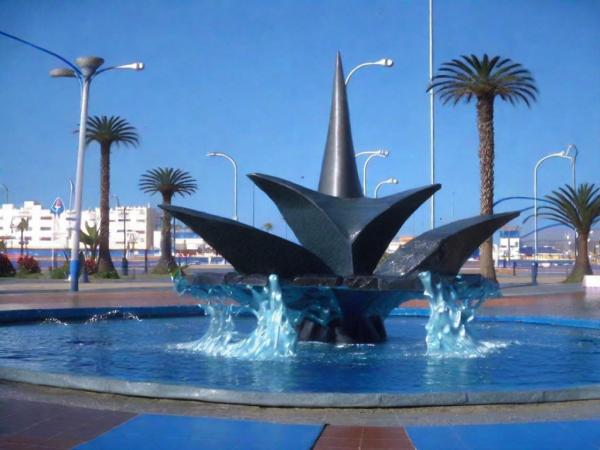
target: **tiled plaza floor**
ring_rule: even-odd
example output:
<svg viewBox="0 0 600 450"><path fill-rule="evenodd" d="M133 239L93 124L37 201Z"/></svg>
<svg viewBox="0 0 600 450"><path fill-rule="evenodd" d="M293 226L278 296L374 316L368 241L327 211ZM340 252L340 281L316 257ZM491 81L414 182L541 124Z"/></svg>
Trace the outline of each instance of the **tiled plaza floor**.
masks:
<svg viewBox="0 0 600 450"><path fill-rule="evenodd" d="M40 402L0 400L0 449L8 450L33 449L60 450L74 448L80 450L178 449L227 450L350 450L371 449L408 450L524 449L591 450L600 448L600 419L513 423L381 427L367 426L341 426L321 424L297 424L191 416L128 413L59 405Z"/></svg>

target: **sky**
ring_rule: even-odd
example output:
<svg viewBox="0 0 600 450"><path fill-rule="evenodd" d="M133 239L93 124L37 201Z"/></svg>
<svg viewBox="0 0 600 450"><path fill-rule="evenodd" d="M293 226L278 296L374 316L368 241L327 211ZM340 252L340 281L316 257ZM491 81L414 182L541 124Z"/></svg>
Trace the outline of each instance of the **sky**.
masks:
<svg viewBox="0 0 600 450"><path fill-rule="evenodd" d="M345 72L361 63L385 57L395 60L393 68L369 67L354 74L348 92L355 150L389 149L388 159L373 158L368 170L369 193L380 180L395 176L400 184L382 186L381 196L429 184L428 13L427 0L214 0L210 1L114 0L53 1L0 0L0 29L54 51L71 61L82 55L101 55L109 66L143 60L146 66L143 72L113 71L101 75L91 83L90 115L118 115L129 121L140 133L138 148L115 148L111 157L111 191L128 205L160 204L160 198L141 193L137 186L140 175L151 167L173 167L187 170L198 182L197 194L173 200L176 204L228 217L233 216L232 167L225 159L205 157L208 151L223 151L237 160L239 168L239 218L252 224L252 184L244 174L255 172L275 175L316 189L327 131L336 51L341 51ZM434 67L461 55L486 53L509 58L531 70L539 90L539 100L530 107L495 102L496 164L495 198L532 195L534 164L542 157L574 143L578 147L577 182L600 182L600 2L593 0L434 0ZM58 195L68 202L69 182L75 175L80 96L77 80L49 78L48 70L62 65L59 60L0 35L0 183L7 186L11 204L35 199L48 207ZM443 105L436 100L436 181L443 185L437 197L436 223L442 224L479 213L478 139L474 104ZM83 206L90 209L99 203L99 148L94 143L86 150ZM571 180L569 161L555 158L545 162L539 172L539 195L546 194ZM255 226L271 222L276 234L292 237L277 210L263 193L256 188ZM400 234L419 234L430 226L427 203L404 226ZM526 208L525 202L504 202L497 211ZM530 229L520 218L511 224Z"/></svg>

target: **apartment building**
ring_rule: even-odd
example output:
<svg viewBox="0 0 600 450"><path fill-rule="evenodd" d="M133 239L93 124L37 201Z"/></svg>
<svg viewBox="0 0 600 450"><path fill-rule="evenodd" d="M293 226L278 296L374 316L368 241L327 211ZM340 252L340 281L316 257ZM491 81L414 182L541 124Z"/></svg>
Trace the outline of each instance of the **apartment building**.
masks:
<svg viewBox="0 0 600 450"><path fill-rule="evenodd" d="M24 246L29 249L62 249L68 247L73 227L73 211L66 210L57 216L51 212L50 208L45 208L37 201L25 201L22 207L18 208L15 204L5 203L0 206L0 240L4 241L9 248L18 248L21 244L21 232L18 225L23 219L27 220L28 228L24 229L22 234ZM122 206L110 209L109 218L109 245L111 249L120 250L126 245L129 249L153 249L153 231L155 227L157 212L148 206ZM100 212L98 208L82 211L81 229L85 230L85 223L98 228L100 220Z"/></svg>

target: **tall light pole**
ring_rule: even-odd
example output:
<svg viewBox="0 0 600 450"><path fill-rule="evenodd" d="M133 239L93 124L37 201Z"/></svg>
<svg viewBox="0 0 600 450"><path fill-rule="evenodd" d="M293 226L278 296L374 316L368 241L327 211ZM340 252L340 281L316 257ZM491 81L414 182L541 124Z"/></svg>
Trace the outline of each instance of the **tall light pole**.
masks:
<svg viewBox="0 0 600 450"><path fill-rule="evenodd" d="M380 66L388 68L393 66L393 60L388 58L384 58L379 60L371 62L366 62L358 65L353 68L348 74L345 80L345 85L349 85L348 84L351 78L354 73L362 68L369 66Z"/></svg>
<svg viewBox="0 0 600 450"><path fill-rule="evenodd" d="M10 34L0 31L0 35L14 40L50 55L60 60L69 67L50 70L50 75L54 77L61 77L78 78L81 86L81 103L79 137L77 159L75 201L75 221L72 241L70 267L70 291L78 291L78 275L80 268L78 255L79 251L81 216L81 203L83 180L83 165L88 104L89 86L93 78L106 71L117 69L134 70L138 71L144 69L144 64L140 62L122 65L112 66L98 70L104 62L102 58L90 56L77 58L74 64L60 55L54 52Z"/></svg>
<svg viewBox="0 0 600 450"><path fill-rule="evenodd" d="M127 258L126 231L126 219L127 221L126 212L126 207L127 206L123 205L123 246L123 254L121 268L122 266L122 274L126 277L128 274L128 262ZM116 199L117 205L117 222L119 221L118 216L118 208L120 208L120 201L118 196L114 194L111 194L112 197Z"/></svg>
<svg viewBox="0 0 600 450"><path fill-rule="evenodd" d="M9 201L9 190L5 183L0 184L0 185L5 191L5 196L6 202L8 205Z"/></svg>
<svg viewBox="0 0 600 450"><path fill-rule="evenodd" d="M357 158L364 155L368 155L363 166L363 195L366 196L367 194L367 168L368 164L372 158L377 157L385 158L389 155L389 151L384 149L368 151L363 151L355 154L355 158Z"/></svg>
<svg viewBox="0 0 600 450"><path fill-rule="evenodd" d="M226 159L232 164L234 172L233 197L233 205L234 209L233 220L238 221L237 206L237 172L238 170L236 161L230 156L224 153L220 152L210 152L206 154L209 157L221 157Z"/></svg>
<svg viewBox="0 0 600 450"><path fill-rule="evenodd" d="M566 150L546 155L539 160L534 167L533 176L534 180L533 187L534 213L534 258L537 262L538 248L538 222L537 193L537 172L541 164L545 161L551 158L560 158L569 159L572 164L572 173L574 188L575 190L575 167L577 152L575 145L569 145Z"/></svg>
<svg viewBox="0 0 600 450"><path fill-rule="evenodd" d="M430 184L435 184L435 139L434 116L434 89L430 89L429 94L430 118L430 167ZM429 74L430 86L433 81L433 64L434 60L433 35L434 31L433 24L433 0L429 0ZM435 192L430 199L430 227L431 229L435 228Z"/></svg>
<svg viewBox="0 0 600 450"><path fill-rule="evenodd" d="M119 69L140 71L144 69L144 64L140 62L122 65L112 66L102 69L98 69L105 61L99 57L90 56L88 57L81 57L76 59L76 65L70 64L70 68L58 68L50 71L51 77L63 77L78 78L81 84L81 104L79 128L79 134L76 175L75 184L75 197L74 202L75 216L71 247L70 269L71 291L75 292L79 290L78 283L78 274L80 270L79 263L79 253L81 217L84 159L84 154L86 142L86 129L88 114L88 104L89 90L91 82L95 77L104 72L111 70Z"/></svg>
<svg viewBox="0 0 600 450"><path fill-rule="evenodd" d="M374 191L374 198L378 198L378 192L381 187L386 184L398 184L398 180L395 178L391 177L378 183L375 188Z"/></svg>

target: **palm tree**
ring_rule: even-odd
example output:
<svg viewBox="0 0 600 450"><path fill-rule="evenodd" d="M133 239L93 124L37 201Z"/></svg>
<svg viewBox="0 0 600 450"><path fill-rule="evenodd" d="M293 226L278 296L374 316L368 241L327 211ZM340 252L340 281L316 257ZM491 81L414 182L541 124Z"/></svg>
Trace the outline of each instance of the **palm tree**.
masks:
<svg viewBox="0 0 600 450"><path fill-rule="evenodd" d="M29 218L21 218L21 219L16 228L20 233L20 255L23 256L24 250L24 246L26 242L24 239L24 232L28 230L29 228Z"/></svg>
<svg viewBox="0 0 600 450"><path fill-rule="evenodd" d="M189 195L197 191L197 186L196 182L188 172L172 168L162 168L158 168L149 170L140 176L139 186L140 190L148 194L161 193L163 204L170 205L174 195L178 194L182 196ZM161 231L161 255L156 267L154 269L154 273L164 273L171 270L177 266L172 254L171 235L171 216L167 211L163 211L163 217Z"/></svg>
<svg viewBox="0 0 600 450"><path fill-rule="evenodd" d="M94 141L99 143L101 154L100 184L101 188L100 199L100 225L98 259L97 270L99 274L116 276L116 272L111 258L109 246L109 215L110 207L109 203L110 183L110 152L113 144L128 146L137 146L139 141L136 129L125 120L117 116L93 116L88 119L87 126L86 141L88 145Z"/></svg>
<svg viewBox="0 0 600 450"><path fill-rule="evenodd" d="M564 282L581 282L584 275L591 275L592 271L588 251L588 240L592 226L600 222L600 186L596 187L594 184L582 183L575 189L570 185L560 188L545 196L548 203L538 209L540 216L574 229L577 234L577 253L574 267Z"/></svg>
<svg viewBox="0 0 600 450"><path fill-rule="evenodd" d="M95 261L97 256L97 252L99 243L99 229L95 226L90 226L86 221L85 226L86 230L84 233L83 229L80 233L80 237L81 241L90 253L90 258Z"/></svg>
<svg viewBox="0 0 600 450"><path fill-rule="evenodd" d="M455 106L461 99L468 103L472 100L476 100L481 185L480 200L480 212L485 215L493 213L494 193L494 101L497 97L512 104L523 102L528 106L536 100L537 90L533 77L523 66L508 59L497 56L491 58L486 53L481 60L476 55L466 56L442 64L437 75L433 77L432 82L428 89L434 91L445 105L451 100ZM492 239L491 237L481 245L480 271L483 277L496 280L492 252Z"/></svg>

